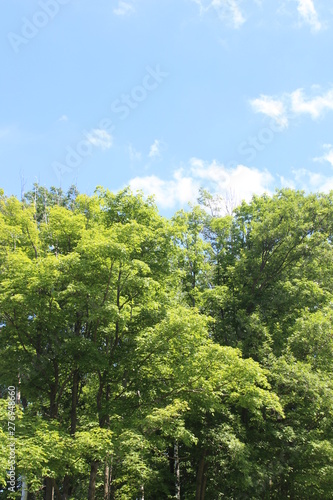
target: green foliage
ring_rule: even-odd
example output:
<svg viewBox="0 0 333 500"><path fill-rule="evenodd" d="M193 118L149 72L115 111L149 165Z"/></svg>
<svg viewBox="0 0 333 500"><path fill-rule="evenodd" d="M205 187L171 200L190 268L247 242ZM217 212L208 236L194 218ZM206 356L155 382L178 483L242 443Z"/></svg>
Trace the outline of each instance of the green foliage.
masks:
<svg viewBox="0 0 333 500"><path fill-rule="evenodd" d="M332 286L333 282L332 225L332 196L283 190L245 202L232 212L224 200L201 190L200 205L178 213L169 221L159 215L153 200L125 189L115 194L99 187L93 196L78 194L74 186L65 194L60 189L35 186L21 202L0 192L0 319L1 427L0 484L5 487L9 436L6 425L6 387L17 384L21 399L16 409L17 476L27 481L32 499L50 495L41 491L54 488L56 498L92 498L134 499L144 495L150 499L174 498L180 485L182 499L250 498L255 499L330 499L333 486Z"/></svg>

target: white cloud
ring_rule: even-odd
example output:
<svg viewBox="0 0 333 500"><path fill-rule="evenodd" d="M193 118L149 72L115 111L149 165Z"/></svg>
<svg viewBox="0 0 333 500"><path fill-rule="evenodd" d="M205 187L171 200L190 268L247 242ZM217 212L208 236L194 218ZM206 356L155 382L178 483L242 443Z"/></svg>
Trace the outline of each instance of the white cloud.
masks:
<svg viewBox="0 0 333 500"><path fill-rule="evenodd" d="M262 171L255 168L251 168L243 165L238 165L234 168L228 168L221 164L219 164L214 160L210 165L200 159L192 158L190 161L192 175L197 179L200 179L202 184L208 184L212 191L223 195L231 190L234 192L239 200L250 200L253 194L262 194L269 191L269 187L275 178L266 170Z"/></svg>
<svg viewBox="0 0 333 500"><path fill-rule="evenodd" d="M118 3L118 7L113 10L114 14L120 16L130 15L131 14L135 12L135 8L134 7L131 3L121 0Z"/></svg>
<svg viewBox="0 0 333 500"><path fill-rule="evenodd" d="M146 195L155 195L157 204L162 208L174 208L178 206L183 206L190 202L195 203L199 194L199 189L202 185L214 194L219 194L228 198L231 192L239 203L243 199L249 201L254 194L262 194L270 191L269 189L274 179L272 175L267 171L261 171L241 165L234 168L228 168L223 165L216 162L208 163L202 160L192 157L186 169L178 169L173 174L172 179L165 180L155 175L135 178L130 181L130 185L133 190L143 190Z"/></svg>
<svg viewBox="0 0 333 500"><path fill-rule="evenodd" d="M333 190L333 177L326 177L323 181L319 189L318 189L319 191L324 193L328 193Z"/></svg>
<svg viewBox="0 0 333 500"><path fill-rule="evenodd" d="M326 193L333 189L333 177L322 174L305 169L295 169L297 170L292 170L292 172L297 189L301 189L307 191L318 192L322 192Z"/></svg>
<svg viewBox="0 0 333 500"><path fill-rule="evenodd" d="M286 111L285 106L282 99L274 99L273 97L265 95L261 95L259 98L251 100L250 103L253 109L257 113L261 113L266 115L276 120L276 122L283 127L288 127L288 119L286 116Z"/></svg>
<svg viewBox="0 0 333 500"><path fill-rule="evenodd" d="M150 158L154 158L159 157L161 153L160 148L161 150L161 144L159 140L155 139L154 143L151 145L150 150L148 156Z"/></svg>
<svg viewBox="0 0 333 500"><path fill-rule="evenodd" d="M239 28L246 21L240 9L238 2L235 0L212 0L211 6L216 10L218 14L221 19L230 19L230 20L235 28Z"/></svg>
<svg viewBox="0 0 333 500"><path fill-rule="evenodd" d="M281 175L278 174L278 177L280 180L281 187L293 189L296 189L296 187L294 179L286 178L285 176Z"/></svg>
<svg viewBox="0 0 333 500"><path fill-rule="evenodd" d="M311 27L312 31L318 31L322 29L323 25L319 20L318 15L312 0L297 0L298 5L297 9L301 18L303 22L307 24Z"/></svg>
<svg viewBox="0 0 333 500"><path fill-rule="evenodd" d="M314 158L314 161L319 162L328 162L333 168L333 146L330 144L326 144L322 147L327 150L325 154L320 157L318 157Z"/></svg>
<svg viewBox="0 0 333 500"><path fill-rule="evenodd" d="M220 19L224 21L230 21L234 28L238 28L245 22L245 18L240 8L239 4L239 0L191 0L199 6L200 10L200 14L206 13L214 9Z"/></svg>
<svg viewBox="0 0 333 500"><path fill-rule="evenodd" d="M317 172L313 172L303 168L299 169L296 169L292 170L293 175L295 180L297 184L303 188L306 188L306 186L310 186L312 188L317 188L322 184L323 176Z"/></svg>
<svg viewBox="0 0 333 500"><path fill-rule="evenodd" d="M212 7L212 0L192 0L195 4L199 6L200 12L201 15L209 11Z"/></svg>
<svg viewBox="0 0 333 500"><path fill-rule="evenodd" d="M327 110L333 110L333 89L327 92L322 95L317 96L311 99L307 99L304 95L303 89L298 89L290 95L291 101L291 109L294 113L299 114L306 113L310 114L313 119L317 119Z"/></svg>
<svg viewBox="0 0 333 500"><path fill-rule="evenodd" d="M68 116L64 114L65 115L63 115L57 120L60 121L68 121Z"/></svg>
<svg viewBox="0 0 333 500"><path fill-rule="evenodd" d="M214 195L220 195L227 205L228 200L237 205L243 200L249 202L254 194L259 195L266 193L272 196L274 188L278 185L278 178L282 187L288 187L294 189L301 189L307 192L322 192L326 193L333 189L333 176L329 176L303 168L291 170L290 177L279 175L275 177L266 170L261 170L243 165L238 165L233 168L229 168L215 161L209 162L196 158L192 158L186 167L177 169L173 174L171 179L163 179L155 175L134 178L129 182L133 191L141 190L147 195L154 195L158 206L163 209L175 209L181 206L186 206L188 202L196 203L199 196L200 187L206 188Z"/></svg>
<svg viewBox="0 0 333 500"><path fill-rule="evenodd" d="M180 169L173 173L173 178L170 180L164 180L154 175L143 177L136 177L130 181L130 186L133 191L142 190L147 195L154 195L157 203L162 208L173 208L179 205L185 205L189 202L195 202L198 196L200 185L196 180L189 176L184 176L183 171Z"/></svg>
<svg viewBox="0 0 333 500"><path fill-rule="evenodd" d="M129 155L130 159L132 162L136 161L140 161L142 157L142 156L141 152L137 151L132 145L131 143L129 146Z"/></svg>
<svg viewBox="0 0 333 500"><path fill-rule="evenodd" d="M262 95L258 98L249 101L252 108L256 113L261 113L274 119L282 126L284 127L288 126L289 120L299 115L308 114L313 119L317 119L324 115L325 111L333 111L333 89L313 97L309 97L305 96L303 89L299 88L292 92L283 94L279 97L275 97L266 95ZM313 86L313 90L318 90L318 86Z"/></svg>
<svg viewBox="0 0 333 500"><path fill-rule="evenodd" d="M86 134L87 140L93 145L103 150L110 149L113 143L113 139L112 137L106 130L102 129L93 129L92 131Z"/></svg>
<svg viewBox="0 0 333 500"><path fill-rule="evenodd" d="M221 20L229 22L233 25L234 28L239 28L245 23L246 19L241 8L242 0L192 0L199 8L201 16L210 12L215 11L217 15ZM324 28L324 24L320 20L313 0L295 0L297 3L297 10L299 15L300 23L309 25L312 32L317 32ZM293 15L287 11L285 2L280 1L280 6L278 9L279 13L284 12ZM262 0L254 0L254 2L259 8L263 2Z"/></svg>

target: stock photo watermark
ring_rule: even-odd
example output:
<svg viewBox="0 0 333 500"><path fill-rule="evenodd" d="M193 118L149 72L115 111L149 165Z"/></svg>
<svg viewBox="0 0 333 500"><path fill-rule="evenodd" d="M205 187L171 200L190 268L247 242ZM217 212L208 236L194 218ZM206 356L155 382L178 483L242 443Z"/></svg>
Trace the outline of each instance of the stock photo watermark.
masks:
<svg viewBox="0 0 333 500"><path fill-rule="evenodd" d="M275 120L272 119L268 125L260 129L258 133L254 136L248 137L246 141L242 141L238 146L238 151L241 155L246 156L246 161L253 161L256 157L258 153L263 151L266 147L268 145L273 142L276 133L280 133L284 131L286 127Z"/></svg>
<svg viewBox="0 0 333 500"><path fill-rule="evenodd" d="M244 140L238 144L237 151L243 157L245 162L251 162L255 160L258 154L264 151L268 145L272 143L277 134L280 134L287 129L285 122L278 122L280 121L272 118L267 125L263 127L253 136L248 136L246 140ZM238 166L241 160L232 160L225 165L229 168L233 168ZM295 118L291 113L283 117L289 121Z"/></svg>
<svg viewBox="0 0 333 500"><path fill-rule="evenodd" d="M22 25L19 33L13 32L9 32L7 35L8 40L14 52L17 53L33 39L39 34L41 30L45 28L59 13L62 6L64 6L71 2L71 0L41 0L38 5L39 5L40 9L36 11L30 19L26 18L27 17L22 18Z"/></svg>
<svg viewBox="0 0 333 500"><path fill-rule="evenodd" d="M9 453L7 472L8 480L8 491L15 493L16 489L16 476L15 472L16 464L15 439L15 416L16 394L16 388L13 386L8 386L8 400L7 413L8 419Z"/></svg>
<svg viewBox="0 0 333 500"><path fill-rule="evenodd" d="M112 135L116 128L111 118L107 117L99 121L98 125L89 132L85 131L82 132L82 137L75 146L67 146L64 160L62 162L56 161L52 163L52 168L57 177L59 182L64 174L68 174L79 168L83 161L89 156L93 155L94 150L98 149L109 149L112 145L113 140ZM130 115L132 111L139 107L149 96L170 74L162 70L158 64L154 68L146 66L146 73L143 78L140 85L134 86L129 93L124 93L118 98L111 103L111 110L113 114L118 116L119 120L125 120Z"/></svg>

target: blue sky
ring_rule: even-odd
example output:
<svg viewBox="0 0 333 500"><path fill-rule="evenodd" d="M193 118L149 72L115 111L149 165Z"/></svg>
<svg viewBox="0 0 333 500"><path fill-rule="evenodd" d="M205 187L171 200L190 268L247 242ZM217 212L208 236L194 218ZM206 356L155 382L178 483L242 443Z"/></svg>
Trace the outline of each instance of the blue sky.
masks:
<svg viewBox="0 0 333 500"><path fill-rule="evenodd" d="M98 184L115 191L127 185L155 196L161 211L173 211L197 198L199 186L237 200L286 186L313 191L327 191L333 188L333 74L330 54L333 47L333 4L323 0L100 0L9 0L3 2L0 23L2 74L0 81L0 185L9 194L21 195L21 189L29 190L36 180L47 187L54 185L65 189L74 182L81 192L92 193Z"/></svg>

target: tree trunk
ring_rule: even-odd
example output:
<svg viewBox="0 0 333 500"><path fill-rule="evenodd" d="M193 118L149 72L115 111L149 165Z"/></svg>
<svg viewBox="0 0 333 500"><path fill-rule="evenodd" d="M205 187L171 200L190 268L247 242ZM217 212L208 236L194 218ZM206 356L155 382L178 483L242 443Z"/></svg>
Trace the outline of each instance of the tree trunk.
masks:
<svg viewBox="0 0 333 500"><path fill-rule="evenodd" d="M197 474L196 481L196 495L195 500L204 500L206 484L205 473L205 459L207 452L203 451L199 461Z"/></svg>
<svg viewBox="0 0 333 500"><path fill-rule="evenodd" d="M109 457L107 455L105 462L104 484L104 500L110 500L110 496L111 492L110 490L111 484L111 469L109 461Z"/></svg>
<svg viewBox="0 0 333 500"><path fill-rule="evenodd" d="M71 418L71 435L74 435L76 431L77 417L77 411L78 393L79 379L79 375L78 370L75 370L73 377L72 393L72 397Z"/></svg>
<svg viewBox="0 0 333 500"><path fill-rule="evenodd" d="M63 489L62 500L68 500L69 496L70 482L70 477L67 475L66 475L63 482Z"/></svg>
<svg viewBox="0 0 333 500"><path fill-rule="evenodd" d="M28 500L28 486L26 481L26 477L24 476L22 476L22 487L21 500Z"/></svg>
<svg viewBox="0 0 333 500"><path fill-rule="evenodd" d="M55 359L53 362L54 370L54 376L55 380L54 381L50 386L50 415L51 419L56 418L58 413L58 406L56 397L58 392L59 384L59 369L58 364Z"/></svg>
<svg viewBox="0 0 333 500"><path fill-rule="evenodd" d="M207 475L205 474L206 468L206 464L205 466L203 480L201 491L201 500L203 500L205 499L205 495L207 480Z"/></svg>
<svg viewBox="0 0 333 500"><path fill-rule="evenodd" d="M174 451L172 446L169 446L168 453L169 466L170 474L173 475L174 473Z"/></svg>
<svg viewBox="0 0 333 500"><path fill-rule="evenodd" d="M16 398L15 402L18 406L19 405L21 401L21 397L20 384L21 383L20 374L18 377L18 385L16 389Z"/></svg>
<svg viewBox="0 0 333 500"><path fill-rule="evenodd" d="M45 500L54 500L54 479L52 478L47 477L45 480L45 487L46 485L45 492Z"/></svg>
<svg viewBox="0 0 333 500"><path fill-rule="evenodd" d="M91 464L90 476L89 483L88 496L88 500L95 500L96 479L97 478L98 466L99 465L98 461L93 461Z"/></svg>
<svg viewBox="0 0 333 500"><path fill-rule="evenodd" d="M110 488L109 486L110 492L110 500L114 500L115 496L115 490L113 482L114 477L113 476L113 455L111 455L110 468Z"/></svg>
<svg viewBox="0 0 333 500"><path fill-rule="evenodd" d="M180 500L181 496L180 481L180 474L179 453L179 446L178 441L175 441L174 446L174 462L175 482L175 499Z"/></svg>

